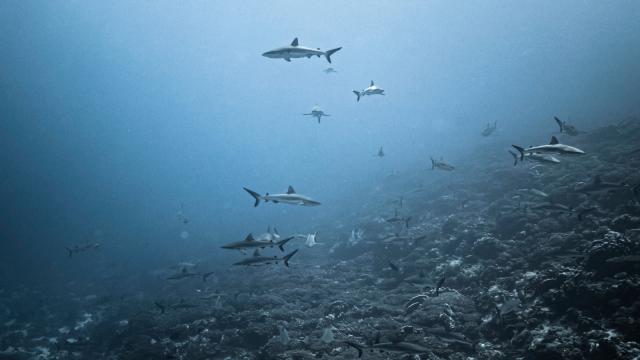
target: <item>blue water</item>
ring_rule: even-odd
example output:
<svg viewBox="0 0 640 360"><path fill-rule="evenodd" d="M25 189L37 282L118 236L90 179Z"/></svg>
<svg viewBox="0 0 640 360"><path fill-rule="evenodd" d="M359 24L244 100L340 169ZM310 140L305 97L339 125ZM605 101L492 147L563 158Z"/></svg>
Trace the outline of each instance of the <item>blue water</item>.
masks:
<svg viewBox="0 0 640 360"><path fill-rule="evenodd" d="M115 288L126 279L133 286L142 286L149 272L183 260L207 260L229 265L236 258L218 247L275 225L285 233L325 232L327 242L346 238L354 225L350 217L386 200L381 194L400 194L405 190L382 184L387 175L426 172L430 167L429 156L459 164L487 162L473 153L480 146L493 147L509 161L508 148L515 140L524 145L544 143L554 115L566 118L586 129L606 124L610 120L640 113L640 3L636 1L493 2L353 1L131 2L127 1L57 2L4 1L0 5L0 240L0 278L3 287L34 286L64 293L87 281L97 287L106 277ZM277 60L260 56L267 50L289 44L296 36L303 46L326 48L343 47L328 65L324 58ZM256 208L242 186L264 193L283 192L288 186L323 203L311 208L262 204ZM102 249L69 262L64 246L100 241ZM356 99L351 90L363 90L373 79L387 94ZM316 104L332 115L320 123L303 115ZM498 120L498 133L488 139L478 136L487 123ZM190 221L185 225L176 218L181 208ZM382 160L374 156L381 145L387 154ZM339 72L327 75L323 72L329 65Z"/></svg>

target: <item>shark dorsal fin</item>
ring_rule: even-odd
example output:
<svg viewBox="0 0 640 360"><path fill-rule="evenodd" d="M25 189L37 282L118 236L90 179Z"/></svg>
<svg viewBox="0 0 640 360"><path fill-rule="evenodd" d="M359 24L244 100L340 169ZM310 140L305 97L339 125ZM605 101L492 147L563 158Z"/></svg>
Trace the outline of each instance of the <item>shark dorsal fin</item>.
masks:
<svg viewBox="0 0 640 360"><path fill-rule="evenodd" d="M255 249L254 254L253 252L253 257L259 257L260 255L259 249Z"/></svg>
<svg viewBox="0 0 640 360"><path fill-rule="evenodd" d="M182 274L186 274L187 272L187 271L186 267L183 267L181 272Z"/></svg>
<svg viewBox="0 0 640 360"><path fill-rule="evenodd" d="M289 185L287 192L287 194L295 194L295 191L291 185Z"/></svg>
<svg viewBox="0 0 640 360"><path fill-rule="evenodd" d="M554 145L559 144L559 143L558 139L554 136L553 135L550 141L550 145Z"/></svg>
<svg viewBox="0 0 640 360"><path fill-rule="evenodd" d="M297 36L296 39L295 37L291 44L291 46L297 47L299 44Z"/></svg>
<svg viewBox="0 0 640 360"><path fill-rule="evenodd" d="M600 175L595 175L594 179L594 183L596 184L600 184L602 181Z"/></svg>
<svg viewBox="0 0 640 360"><path fill-rule="evenodd" d="M274 234L279 235L277 228L274 226Z"/></svg>
<svg viewBox="0 0 640 360"><path fill-rule="evenodd" d="M267 231L267 233L271 234L271 230L270 226L268 226Z"/></svg>
<svg viewBox="0 0 640 360"><path fill-rule="evenodd" d="M370 86L374 86L374 81L372 80L371 79Z"/></svg>
<svg viewBox="0 0 640 360"><path fill-rule="evenodd" d="M251 233L250 234L249 233L245 239L245 241L251 242L249 241L254 241L254 239Z"/></svg>

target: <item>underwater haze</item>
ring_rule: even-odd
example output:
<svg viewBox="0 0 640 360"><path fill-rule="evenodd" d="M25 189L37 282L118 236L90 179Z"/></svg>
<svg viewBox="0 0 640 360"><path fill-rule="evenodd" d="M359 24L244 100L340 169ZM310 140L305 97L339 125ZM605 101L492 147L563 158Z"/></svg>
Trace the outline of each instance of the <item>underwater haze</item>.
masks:
<svg viewBox="0 0 640 360"><path fill-rule="evenodd" d="M191 1L5 1L0 4L0 216L0 359L305 359L309 358L430 359L640 358L640 174L640 2L634 1L349 1ZM278 59L262 55L285 46ZM294 52L308 51L309 57L293 57ZM330 116L311 116L319 108Z"/></svg>

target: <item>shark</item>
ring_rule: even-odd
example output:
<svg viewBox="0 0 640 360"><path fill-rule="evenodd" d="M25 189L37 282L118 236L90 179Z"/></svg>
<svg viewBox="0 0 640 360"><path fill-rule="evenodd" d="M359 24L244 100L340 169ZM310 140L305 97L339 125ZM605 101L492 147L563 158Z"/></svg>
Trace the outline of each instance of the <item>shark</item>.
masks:
<svg viewBox="0 0 640 360"><path fill-rule="evenodd" d="M585 132L583 132L579 130L574 126L570 124L565 121L560 120L559 118L554 116L554 119L560 128L560 133L565 133L570 136L576 136Z"/></svg>
<svg viewBox="0 0 640 360"><path fill-rule="evenodd" d="M184 299L182 299L177 303L166 305L162 304L161 302L157 301L154 302L155 306L159 309L161 314L165 313L167 308L175 310L185 309L189 309L198 307L198 305L194 304L187 303Z"/></svg>
<svg viewBox="0 0 640 360"><path fill-rule="evenodd" d="M526 153L524 156L524 160L520 161L528 160L535 161L541 163L557 164L562 162L557 158L551 154L531 153ZM510 153L514 159L514 166L517 165L520 158L517 154L509 150L509 154Z"/></svg>
<svg viewBox="0 0 640 360"><path fill-rule="evenodd" d="M253 254L253 256L247 259L242 260L233 264L233 265L256 266L264 265L268 265L273 263L278 264L281 260L285 266L289 268L289 260L299 251L297 249L281 258L279 258L276 256L262 256L259 251L259 249L256 249Z"/></svg>
<svg viewBox="0 0 640 360"><path fill-rule="evenodd" d="M451 171L455 170L455 167L443 161L442 160L438 161L431 157L432 166L432 170L438 169L439 170L447 171Z"/></svg>
<svg viewBox="0 0 640 360"><path fill-rule="evenodd" d="M570 213L574 211L571 207L558 203L550 201L549 202L545 202L541 203L531 206L526 206L525 209L538 210L556 211L563 212L568 212Z"/></svg>
<svg viewBox="0 0 640 360"><path fill-rule="evenodd" d="M384 219L387 222L392 223L396 223L400 222L405 224L406 228L409 228L409 222L412 218L411 216L405 217L403 217L399 216L397 210L396 210L393 217L388 218Z"/></svg>
<svg viewBox="0 0 640 360"><path fill-rule="evenodd" d="M181 280L187 278L198 277L202 277L202 280L206 282L207 278L213 274L215 273L213 272L202 273L196 272L189 272L185 266L181 271L168 277L167 276L167 280Z"/></svg>
<svg viewBox="0 0 640 360"><path fill-rule="evenodd" d="M370 85L370 86L365 89L361 91L353 90L353 93L357 96L357 100L359 103L360 98L364 96L371 95L385 95L384 90L380 88L375 85L373 80L371 80Z"/></svg>
<svg viewBox="0 0 640 360"><path fill-rule="evenodd" d="M313 107L310 113L302 114L305 116L311 116L317 118L318 124L320 124L321 120L321 119L323 116L327 117L331 116L331 115L324 113L324 111L318 106L314 106L316 107Z"/></svg>
<svg viewBox="0 0 640 360"><path fill-rule="evenodd" d="M242 241L232 242L224 245L220 248L227 249L238 250L243 251L249 249L263 249L267 247L274 248L272 247L277 247L284 252L284 245L295 237L291 236L282 240L274 241L273 239L265 240L255 240L252 234L248 234L246 238Z"/></svg>
<svg viewBox="0 0 640 360"><path fill-rule="evenodd" d="M630 189L629 185L623 182L621 183L606 182L601 179L600 175L596 175L591 183L585 184L581 186L576 189L577 192L586 194L590 193L607 192L619 190L624 189Z"/></svg>
<svg viewBox="0 0 640 360"><path fill-rule="evenodd" d="M491 135L497 128L497 121L494 121L494 123L492 126L489 122L486 127L482 132L481 135L485 137L487 137Z"/></svg>
<svg viewBox="0 0 640 360"><path fill-rule="evenodd" d="M75 245L71 247L65 247L68 253L68 257L72 257L74 253L79 253L94 249L97 250L101 247L101 243L86 243L88 244L80 245Z"/></svg>
<svg viewBox="0 0 640 360"><path fill-rule="evenodd" d="M519 151L520 155L520 160L523 161L526 154L533 154L537 153L546 154L575 155L582 155L586 153L582 150L565 144L561 144L555 136L552 137L549 144L537 146L533 146L526 149L516 145L512 145L515 149Z"/></svg>
<svg viewBox="0 0 640 360"><path fill-rule="evenodd" d="M287 192L284 194L271 194L267 193L263 196L245 187L243 189L249 193L255 200L254 207L258 206L261 199L265 202L282 203L295 205L308 206L317 206L322 204L306 196L296 193L292 186L289 186Z"/></svg>
<svg viewBox="0 0 640 360"><path fill-rule="evenodd" d="M314 49L312 48L301 46L299 44L298 38L296 37L289 46L280 47L263 53L262 56L269 57L267 58L283 59L288 62L290 62L292 58L310 58L314 56L320 57L324 56L329 63L331 63L331 55L343 48L341 47L335 48L327 51L323 51L319 48Z"/></svg>
<svg viewBox="0 0 640 360"><path fill-rule="evenodd" d="M356 342L346 341L346 344L357 349L358 353L358 358L361 358L363 353L364 349L370 349L372 352L375 351L403 354L421 354L428 353L429 349L421 345L413 343L402 341L382 342L378 342L368 346L363 345L355 343Z"/></svg>

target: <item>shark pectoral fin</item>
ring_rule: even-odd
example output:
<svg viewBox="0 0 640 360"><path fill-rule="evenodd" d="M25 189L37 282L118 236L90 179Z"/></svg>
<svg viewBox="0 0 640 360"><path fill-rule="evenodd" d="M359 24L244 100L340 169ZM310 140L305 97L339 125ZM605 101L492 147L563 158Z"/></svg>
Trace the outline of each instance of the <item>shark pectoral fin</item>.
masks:
<svg viewBox="0 0 640 360"><path fill-rule="evenodd" d="M286 57L283 59L288 62L291 62L290 58Z"/></svg>

